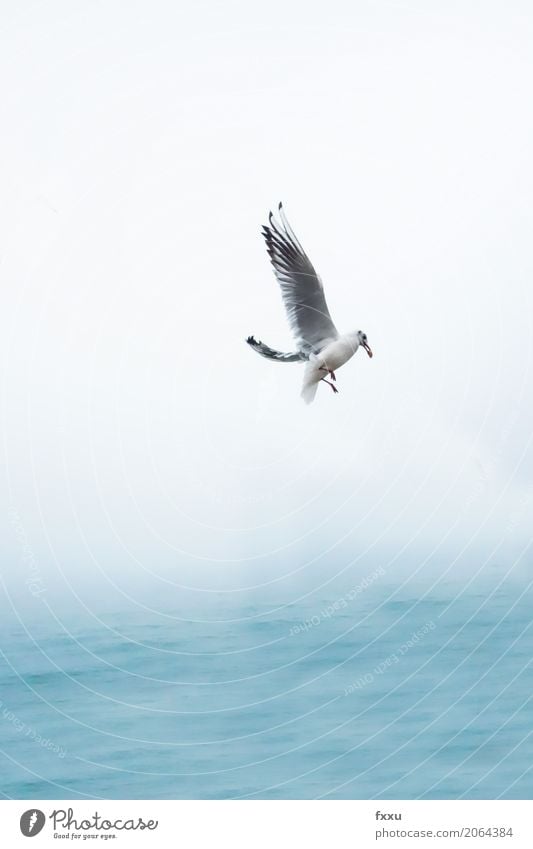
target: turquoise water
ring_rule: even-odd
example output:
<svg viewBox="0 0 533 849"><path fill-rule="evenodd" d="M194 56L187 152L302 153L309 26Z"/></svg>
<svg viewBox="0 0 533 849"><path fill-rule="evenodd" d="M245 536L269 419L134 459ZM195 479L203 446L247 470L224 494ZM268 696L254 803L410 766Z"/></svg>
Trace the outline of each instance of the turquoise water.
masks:
<svg viewBox="0 0 533 849"><path fill-rule="evenodd" d="M195 610L195 621L183 621L183 611L150 612L139 608L101 613L79 610L60 615L48 598L39 621L8 608L0 630L0 709L1 789L7 798L529 798L533 797L532 733L532 591L524 585L506 583L463 592L459 586L438 597L400 596L378 579L370 586L279 605L218 600L215 607Z"/></svg>

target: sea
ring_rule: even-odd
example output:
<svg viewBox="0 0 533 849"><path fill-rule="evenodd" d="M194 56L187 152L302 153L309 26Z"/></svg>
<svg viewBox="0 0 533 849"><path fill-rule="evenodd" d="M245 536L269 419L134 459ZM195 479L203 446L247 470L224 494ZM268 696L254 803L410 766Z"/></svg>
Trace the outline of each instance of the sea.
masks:
<svg viewBox="0 0 533 849"><path fill-rule="evenodd" d="M485 587L453 584L436 594L429 585L414 592L399 591L377 571L362 585L258 602L221 594L215 605L200 604L190 613L168 602L160 607L137 603L124 608L99 610L97 605L54 605L53 599L40 599L41 616L36 617L7 602L0 626L0 719L1 795L8 799L531 799L533 795L533 671L532 588L526 581L490 581Z"/></svg>

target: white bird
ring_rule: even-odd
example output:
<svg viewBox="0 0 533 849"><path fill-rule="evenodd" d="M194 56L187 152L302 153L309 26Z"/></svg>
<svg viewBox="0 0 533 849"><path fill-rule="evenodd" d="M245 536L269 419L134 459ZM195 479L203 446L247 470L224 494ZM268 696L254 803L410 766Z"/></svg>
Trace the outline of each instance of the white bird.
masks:
<svg viewBox="0 0 533 849"><path fill-rule="evenodd" d="M319 384L322 380L331 387L334 393L339 392L334 384L325 378L327 374L336 382L335 371L347 362L362 345L369 357L373 356L366 334L359 330L340 335L331 318L326 302L322 283L285 217L282 203L279 203L279 222L269 213L269 226L263 226L263 233L268 251L281 292L290 326L297 345L297 352L285 353L274 350L251 336L246 341L257 352L268 359L280 362L306 362L301 396L308 405L313 401Z"/></svg>

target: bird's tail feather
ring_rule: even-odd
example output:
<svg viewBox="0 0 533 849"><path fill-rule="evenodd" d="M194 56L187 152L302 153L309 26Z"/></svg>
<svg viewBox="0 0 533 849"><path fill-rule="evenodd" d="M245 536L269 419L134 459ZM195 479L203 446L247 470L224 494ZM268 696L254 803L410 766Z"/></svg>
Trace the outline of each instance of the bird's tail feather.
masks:
<svg viewBox="0 0 533 849"><path fill-rule="evenodd" d="M312 361L306 365L301 393L301 397L307 405L311 404L315 397L320 380L315 363Z"/></svg>
<svg viewBox="0 0 533 849"><path fill-rule="evenodd" d="M255 340L254 336L250 336L245 341L258 353L268 359L280 362L295 362L303 360L307 358L299 352L284 353L275 350L260 341Z"/></svg>

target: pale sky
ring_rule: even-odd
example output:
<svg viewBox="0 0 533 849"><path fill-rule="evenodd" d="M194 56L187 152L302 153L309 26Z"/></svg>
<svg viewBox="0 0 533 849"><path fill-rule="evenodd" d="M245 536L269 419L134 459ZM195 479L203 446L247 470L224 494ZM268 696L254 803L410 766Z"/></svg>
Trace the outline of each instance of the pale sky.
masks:
<svg viewBox="0 0 533 849"><path fill-rule="evenodd" d="M532 254L531 250L533 15L528 2L244 2L4 2L0 43L3 132L0 139L2 287L0 317L2 416L7 475L1 484L5 576L14 593L22 588L30 552L48 587L140 599L151 593L178 598L184 587L261 593L274 585L282 591L367 573L379 563L408 575L463 578L466 570L513 566L529 539L533 509L531 431ZM279 200L325 285L330 310L340 330L364 329L375 352L371 361L361 352L337 374L340 393L336 398L325 385L309 409L300 401L301 367L262 361L243 342L250 333L284 351L293 346L259 229Z"/></svg>

